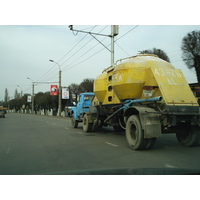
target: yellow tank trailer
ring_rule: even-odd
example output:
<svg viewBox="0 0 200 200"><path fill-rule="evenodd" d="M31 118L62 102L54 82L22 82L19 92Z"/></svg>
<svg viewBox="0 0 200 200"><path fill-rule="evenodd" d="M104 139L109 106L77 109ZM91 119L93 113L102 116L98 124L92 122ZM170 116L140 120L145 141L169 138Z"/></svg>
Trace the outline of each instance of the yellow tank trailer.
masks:
<svg viewBox="0 0 200 200"><path fill-rule="evenodd" d="M169 63L161 59L154 55L144 54L118 60L115 65L103 70L102 74L97 77L94 82L94 89L95 97L90 108L87 118L91 128L85 131L93 131L98 127L110 125L114 127L115 131L125 129L127 141L130 147L135 150L152 148L157 137L160 137L162 133L176 133L177 138L180 143L185 146L194 146L199 145L200 135L199 126L200 122L199 113L199 105L184 76L181 70L175 68Z"/></svg>

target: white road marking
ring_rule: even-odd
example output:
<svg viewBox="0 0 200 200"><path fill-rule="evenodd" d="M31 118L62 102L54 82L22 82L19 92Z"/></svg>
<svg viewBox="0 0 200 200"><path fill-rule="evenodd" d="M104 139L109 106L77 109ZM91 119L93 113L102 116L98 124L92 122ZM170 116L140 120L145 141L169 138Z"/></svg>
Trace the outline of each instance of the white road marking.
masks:
<svg viewBox="0 0 200 200"><path fill-rule="evenodd" d="M45 123L50 123L48 121Z"/></svg>
<svg viewBox="0 0 200 200"><path fill-rule="evenodd" d="M173 166L169 164L165 164L165 167L170 168L178 168L175 166Z"/></svg>
<svg viewBox="0 0 200 200"><path fill-rule="evenodd" d="M53 123L51 124L55 125L57 124Z"/></svg>
<svg viewBox="0 0 200 200"><path fill-rule="evenodd" d="M83 134L82 132L78 132L76 133Z"/></svg>
<svg viewBox="0 0 200 200"><path fill-rule="evenodd" d="M9 153L11 147L9 147L6 153Z"/></svg>
<svg viewBox="0 0 200 200"><path fill-rule="evenodd" d="M106 142L105 141L106 144L116 147L117 147L119 146L112 143Z"/></svg>
<svg viewBox="0 0 200 200"><path fill-rule="evenodd" d="M65 127L65 129L70 129L67 127Z"/></svg>

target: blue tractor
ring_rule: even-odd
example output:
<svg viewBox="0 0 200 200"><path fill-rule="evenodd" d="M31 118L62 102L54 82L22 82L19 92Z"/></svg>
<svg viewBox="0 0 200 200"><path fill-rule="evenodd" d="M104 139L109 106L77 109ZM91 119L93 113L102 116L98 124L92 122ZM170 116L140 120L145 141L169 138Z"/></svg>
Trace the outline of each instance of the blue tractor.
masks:
<svg viewBox="0 0 200 200"><path fill-rule="evenodd" d="M92 129L92 123L90 123L88 116L88 115L90 112L90 106L92 105L92 101L95 95L94 93L90 92L86 93L82 93L80 94L78 99L79 99L77 104L75 108L74 106L71 111L71 120L73 128L77 128L79 122L83 122L83 130L86 132L90 132Z"/></svg>

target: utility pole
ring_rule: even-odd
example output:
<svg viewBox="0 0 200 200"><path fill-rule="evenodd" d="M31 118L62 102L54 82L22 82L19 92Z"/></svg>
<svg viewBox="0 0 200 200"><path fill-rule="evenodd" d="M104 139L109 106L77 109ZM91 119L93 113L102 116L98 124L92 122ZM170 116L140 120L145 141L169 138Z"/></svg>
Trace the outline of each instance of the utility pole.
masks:
<svg viewBox="0 0 200 200"><path fill-rule="evenodd" d="M114 63L114 37L118 35L118 25L112 25L111 28L111 65L115 64Z"/></svg>
<svg viewBox="0 0 200 200"><path fill-rule="evenodd" d="M111 28L111 34L109 35L102 34L89 32L80 30L77 30L73 29L73 25L69 25L70 30L78 32L87 33L89 34L94 38L101 44L109 51L111 52L111 67L114 63L114 37L118 35L119 34L118 25L112 25ZM111 50L110 50L95 37L93 36L96 35L110 37L111 39Z"/></svg>
<svg viewBox="0 0 200 200"><path fill-rule="evenodd" d="M50 60L48 61L53 62L59 66L59 95L58 108L58 116L61 116L61 96L62 92L61 89L62 91L61 84L61 72L60 65L56 62L53 61L55 60Z"/></svg>
<svg viewBox="0 0 200 200"><path fill-rule="evenodd" d="M26 78L32 81L32 96L31 100L32 104L32 109L31 113L34 114L34 84L35 82L31 79L28 77Z"/></svg>
<svg viewBox="0 0 200 200"><path fill-rule="evenodd" d="M38 84L44 84L55 83L53 82L34 82L33 80L28 77L26 78L32 81L32 95L31 99L32 105L32 109L31 113L34 114L34 85L35 83Z"/></svg>
<svg viewBox="0 0 200 200"><path fill-rule="evenodd" d="M32 82L32 114L34 114L34 82Z"/></svg>
<svg viewBox="0 0 200 200"><path fill-rule="evenodd" d="M21 88L21 91L20 97L24 96L23 95L22 87L20 87L18 84L17 87Z"/></svg>

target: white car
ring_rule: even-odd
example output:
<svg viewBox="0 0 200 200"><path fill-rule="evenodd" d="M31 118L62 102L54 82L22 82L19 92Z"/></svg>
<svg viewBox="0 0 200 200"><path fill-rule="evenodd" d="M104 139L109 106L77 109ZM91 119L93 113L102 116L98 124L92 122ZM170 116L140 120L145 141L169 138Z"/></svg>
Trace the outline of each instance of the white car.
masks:
<svg viewBox="0 0 200 200"><path fill-rule="evenodd" d="M5 118L5 114L7 112L4 110L0 110L0 117Z"/></svg>

